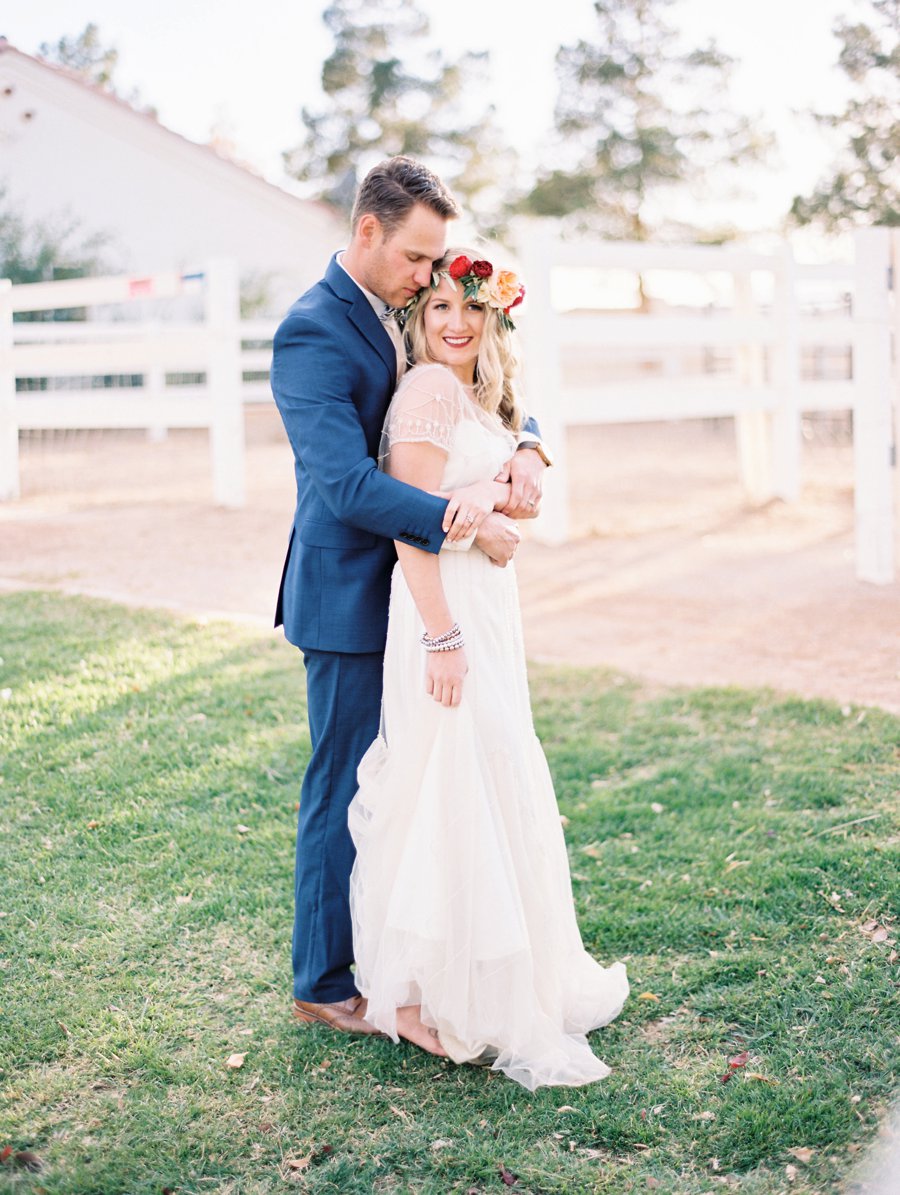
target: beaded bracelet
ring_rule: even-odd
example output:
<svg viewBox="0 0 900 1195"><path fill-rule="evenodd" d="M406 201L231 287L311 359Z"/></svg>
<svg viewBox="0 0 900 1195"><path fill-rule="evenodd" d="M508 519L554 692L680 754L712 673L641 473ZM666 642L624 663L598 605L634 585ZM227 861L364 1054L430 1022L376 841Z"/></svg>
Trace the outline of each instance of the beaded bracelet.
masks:
<svg viewBox="0 0 900 1195"><path fill-rule="evenodd" d="M428 643L437 644L453 638L461 633L459 623L455 622L448 631L439 636L431 637L425 632L420 641L424 644Z"/></svg>
<svg viewBox="0 0 900 1195"><path fill-rule="evenodd" d="M426 633L422 636L420 641L427 652L440 652L456 650L465 646L464 638L458 623L454 623L448 632L433 638Z"/></svg>

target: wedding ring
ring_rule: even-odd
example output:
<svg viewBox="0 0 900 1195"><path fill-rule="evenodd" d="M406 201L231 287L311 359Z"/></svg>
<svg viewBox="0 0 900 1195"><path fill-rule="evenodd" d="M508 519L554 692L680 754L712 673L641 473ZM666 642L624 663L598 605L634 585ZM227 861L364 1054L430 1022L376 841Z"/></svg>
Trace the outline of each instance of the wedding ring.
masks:
<svg viewBox="0 0 900 1195"><path fill-rule="evenodd" d="M474 520L474 516L471 514L467 514L464 521L468 524L472 523Z"/></svg>
<svg viewBox="0 0 900 1195"><path fill-rule="evenodd" d="M535 507L536 503L534 499L530 499L532 500L528 500L527 505L530 507Z"/></svg>

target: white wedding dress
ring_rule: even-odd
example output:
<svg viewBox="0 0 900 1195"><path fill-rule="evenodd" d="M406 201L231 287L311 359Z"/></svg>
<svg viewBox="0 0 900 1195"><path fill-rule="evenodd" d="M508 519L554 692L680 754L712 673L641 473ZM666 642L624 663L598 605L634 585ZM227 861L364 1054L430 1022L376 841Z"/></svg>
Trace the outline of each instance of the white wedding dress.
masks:
<svg viewBox="0 0 900 1195"><path fill-rule="evenodd" d="M396 1007L421 1003L423 1022L438 1030L443 1047L455 1062L486 1061L532 1091L540 1085L577 1085L603 1078L610 1070L591 1050L584 1034L615 1019L629 992L623 963L604 969L585 952L576 922L566 850L550 774L532 723L514 567L498 568L475 546L440 552L441 578L450 609L464 632L469 669L458 708L444 708L425 693L425 654L419 640L424 628L398 563L393 575L385 664L381 733L359 764L359 789L349 808L349 826L357 851L350 892L358 989L368 1000L367 1019L397 1041ZM448 453L441 487L447 491L494 475L515 450L516 439L494 418L476 406L447 367L416 366L403 379L387 415L383 463L390 472L390 445L400 441L430 441Z"/></svg>

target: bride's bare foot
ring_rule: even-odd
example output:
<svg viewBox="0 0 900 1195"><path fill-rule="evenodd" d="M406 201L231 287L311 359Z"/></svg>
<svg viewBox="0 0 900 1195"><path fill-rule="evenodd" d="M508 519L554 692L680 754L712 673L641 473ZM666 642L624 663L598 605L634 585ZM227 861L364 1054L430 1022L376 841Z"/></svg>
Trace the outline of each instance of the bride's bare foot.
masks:
<svg viewBox="0 0 900 1195"><path fill-rule="evenodd" d="M420 1014L421 1005L413 1005L397 1008L397 1032L400 1037L418 1046L427 1052L437 1056L444 1057L448 1056L441 1044L436 1030L430 1028L422 1022Z"/></svg>

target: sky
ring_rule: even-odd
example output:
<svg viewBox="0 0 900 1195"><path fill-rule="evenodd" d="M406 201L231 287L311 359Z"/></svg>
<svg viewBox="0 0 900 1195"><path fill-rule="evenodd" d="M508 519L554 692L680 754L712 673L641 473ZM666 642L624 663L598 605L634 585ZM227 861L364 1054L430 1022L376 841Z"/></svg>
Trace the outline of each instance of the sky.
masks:
<svg viewBox="0 0 900 1195"><path fill-rule="evenodd" d="M151 4L120 0L6 0L0 8L0 33L19 49L34 54L41 42L79 33L91 21L99 26L102 41L119 49L118 87L125 92L137 87L145 101L156 106L162 123L192 139L205 142L216 124L234 140L237 155L276 183L282 181L281 153L301 140L300 108L320 104L320 68L333 43L320 17L325 0L214 0L156 0ZM677 0L669 8L669 19L695 46L714 38L721 49L738 59L731 92L735 108L759 117L779 137L780 151L767 170L747 175L748 195L729 202L727 217L745 228L775 226L795 193L810 189L832 158L835 144L802 112L838 110L846 93L835 63L839 46L831 31L838 15L860 9L860 0ZM430 19L434 45L452 57L465 50L489 50L492 72L489 98L510 143L530 162L549 148L556 91L553 59L558 45L594 35L596 26L591 0L556 0L526 12L522 0L418 0Z"/></svg>

